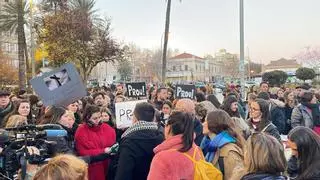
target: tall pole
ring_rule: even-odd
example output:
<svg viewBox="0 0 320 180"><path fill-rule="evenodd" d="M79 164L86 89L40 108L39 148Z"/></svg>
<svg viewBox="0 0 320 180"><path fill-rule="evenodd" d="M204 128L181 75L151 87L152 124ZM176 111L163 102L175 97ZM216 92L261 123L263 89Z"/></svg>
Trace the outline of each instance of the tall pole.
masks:
<svg viewBox="0 0 320 180"><path fill-rule="evenodd" d="M168 0L167 5L166 16L165 29L165 33L164 38L165 36L163 49L162 64L162 82L165 83L166 73L167 56L168 37L170 21L171 2L171 0Z"/></svg>
<svg viewBox="0 0 320 180"><path fill-rule="evenodd" d="M240 14L240 47L240 61L239 70L241 78L240 84L241 86L241 92L242 98L245 98L245 87L244 70L244 3L243 1L245 0L240 0L240 10L239 8Z"/></svg>
<svg viewBox="0 0 320 180"><path fill-rule="evenodd" d="M32 70L32 77L35 77L35 64L34 49L35 45L34 44L34 36L33 27L34 23L33 14L33 4L32 0L30 0L30 25L31 41L31 54Z"/></svg>

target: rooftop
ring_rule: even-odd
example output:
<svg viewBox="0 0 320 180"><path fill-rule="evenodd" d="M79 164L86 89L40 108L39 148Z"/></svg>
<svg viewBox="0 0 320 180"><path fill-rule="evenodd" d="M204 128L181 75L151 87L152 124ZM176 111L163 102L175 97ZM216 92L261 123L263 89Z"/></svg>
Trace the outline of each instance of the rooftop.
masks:
<svg viewBox="0 0 320 180"><path fill-rule="evenodd" d="M187 59L191 58L198 59L203 59L203 58L196 56L192 54L187 53L184 53L180 54L169 59Z"/></svg>
<svg viewBox="0 0 320 180"><path fill-rule="evenodd" d="M267 66L266 64L267 68L269 65L269 67L271 66L275 67L273 66L300 66L300 64L296 61L298 60L292 59L288 59L280 58L282 59L271 61Z"/></svg>

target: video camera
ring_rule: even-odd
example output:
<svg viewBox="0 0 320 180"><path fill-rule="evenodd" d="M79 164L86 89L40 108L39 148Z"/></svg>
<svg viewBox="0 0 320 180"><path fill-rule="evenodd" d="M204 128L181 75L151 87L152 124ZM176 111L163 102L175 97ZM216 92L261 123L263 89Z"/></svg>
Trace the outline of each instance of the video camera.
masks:
<svg viewBox="0 0 320 180"><path fill-rule="evenodd" d="M13 179L16 174L21 167L23 180L26 172L26 168L27 162L30 164L41 164L45 162L45 160L53 156L54 152L52 152L52 146L57 143L54 141L48 141L45 139L52 137L60 137L67 136L67 132L59 125L55 124L49 124L45 125L27 125L14 128L8 128L0 130L0 145L3 149L0 155L0 172L11 179ZM40 154L29 154L27 147L31 147L29 146L34 146L39 150Z"/></svg>

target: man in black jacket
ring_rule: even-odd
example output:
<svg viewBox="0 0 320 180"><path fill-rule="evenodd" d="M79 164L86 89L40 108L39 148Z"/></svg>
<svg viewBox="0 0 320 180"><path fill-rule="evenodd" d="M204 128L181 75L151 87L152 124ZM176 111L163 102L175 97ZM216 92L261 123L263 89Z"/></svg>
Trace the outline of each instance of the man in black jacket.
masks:
<svg viewBox="0 0 320 180"><path fill-rule="evenodd" d="M121 138L118 157L117 168L115 178L117 180L140 180L147 179L152 159L153 159L154 155L153 149L158 145L163 142L164 138L163 134L158 130L158 126L156 122L154 122L155 116L155 109L151 104L143 102L136 105L133 115L133 125L125 131Z"/></svg>
<svg viewBox="0 0 320 180"><path fill-rule="evenodd" d="M9 114L13 109L14 107L12 103L9 98L10 93L6 91L2 90L0 90L0 124L4 123L2 122L5 116Z"/></svg>

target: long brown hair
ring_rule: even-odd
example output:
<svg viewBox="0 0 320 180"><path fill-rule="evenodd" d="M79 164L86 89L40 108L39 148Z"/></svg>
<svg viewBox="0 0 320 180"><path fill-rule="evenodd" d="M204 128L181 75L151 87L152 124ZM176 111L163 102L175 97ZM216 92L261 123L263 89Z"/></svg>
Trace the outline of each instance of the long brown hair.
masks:
<svg viewBox="0 0 320 180"><path fill-rule="evenodd" d="M239 131L240 130L236 130L236 127L233 121L227 112L226 112L222 110L215 110L217 111L213 111L208 114L206 119L208 124L208 128L210 132L217 134L218 134L224 131L228 132L228 134L236 139L236 144L241 148L243 148L244 140L244 139Z"/></svg>
<svg viewBox="0 0 320 180"><path fill-rule="evenodd" d="M19 115L19 111L18 113L19 108L22 103L29 103L30 106L30 101L26 99L20 99L22 100L18 100L14 105L14 108L4 119L2 123L2 127L5 127L9 118L13 115ZM28 120L30 121L32 117L31 112L31 105L30 107L30 111L28 116L27 117ZM32 123L31 121L30 123Z"/></svg>
<svg viewBox="0 0 320 180"><path fill-rule="evenodd" d="M294 93L291 91L286 91L284 94L284 98L285 102L288 106L292 108L297 104L295 100L289 100L288 96L289 98L289 94Z"/></svg>
<svg viewBox="0 0 320 180"><path fill-rule="evenodd" d="M278 140L271 136L263 133L255 133L249 137L247 143L246 150L244 154L244 160L246 169L248 173L254 173L258 172L262 173L279 174L285 171L287 163L285 156L283 147Z"/></svg>

